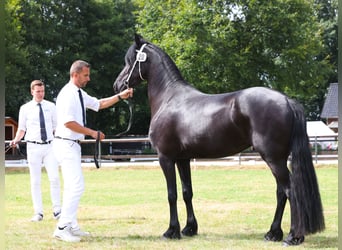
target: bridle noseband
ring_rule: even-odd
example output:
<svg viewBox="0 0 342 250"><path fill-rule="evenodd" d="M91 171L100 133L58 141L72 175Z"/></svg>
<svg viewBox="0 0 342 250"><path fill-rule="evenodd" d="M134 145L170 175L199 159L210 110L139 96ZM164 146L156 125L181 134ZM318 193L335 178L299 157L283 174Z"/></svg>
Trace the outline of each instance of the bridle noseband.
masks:
<svg viewBox="0 0 342 250"><path fill-rule="evenodd" d="M129 88L129 81L137 63L138 61L139 65L139 75L141 80L143 81L146 80L142 77L141 70L141 63L146 61L147 57L146 53L142 51L147 44L145 43L141 46L140 50L137 50L136 60L135 61L127 78L124 82L126 88Z"/></svg>

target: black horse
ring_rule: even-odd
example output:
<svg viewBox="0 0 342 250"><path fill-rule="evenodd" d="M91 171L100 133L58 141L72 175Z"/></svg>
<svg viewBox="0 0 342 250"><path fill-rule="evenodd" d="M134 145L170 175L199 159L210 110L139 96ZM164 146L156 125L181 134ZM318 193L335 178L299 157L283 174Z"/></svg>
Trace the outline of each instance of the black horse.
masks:
<svg viewBox="0 0 342 250"><path fill-rule="evenodd" d="M193 209L192 200L193 194L190 167L190 160L194 158L216 158L235 154L251 146L258 152L270 168L276 180L277 186L277 205L273 221L269 230L265 235L265 240L278 241L283 240L283 232L281 228L282 217L287 199L289 200L291 212L291 226L289 234L283 243L289 245L297 245L303 243L305 235L322 231L325 227L322 205L316 176L312 160L306 128L306 123L302 106L279 92L263 87L256 87L230 93L211 95L200 92L186 82L182 77L177 67L167 54L156 46L146 41L141 36L136 35L135 42L128 50L125 57L125 66L114 83L114 91L118 92L128 87L134 87L146 79L148 86L148 95L151 111L151 118L149 134L152 145L157 151L160 165L166 178L170 213L170 220L169 227L163 235L167 238L181 238L177 209L176 164L181 178L183 198L186 205L187 215L186 225L182 231L183 235L192 236L197 234L198 227ZM287 168L287 159L291 153L291 167Z"/></svg>

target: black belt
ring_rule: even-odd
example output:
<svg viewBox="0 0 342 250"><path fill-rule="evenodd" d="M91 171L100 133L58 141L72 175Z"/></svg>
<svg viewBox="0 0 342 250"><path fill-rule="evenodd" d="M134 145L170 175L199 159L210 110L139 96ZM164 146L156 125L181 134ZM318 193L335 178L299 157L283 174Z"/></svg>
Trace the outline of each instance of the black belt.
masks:
<svg viewBox="0 0 342 250"><path fill-rule="evenodd" d="M53 141L49 140L51 141L42 142L34 141L27 141L25 142L36 144L42 145L49 144Z"/></svg>
<svg viewBox="0 0 342 250"><path fill-rule="evenodd" d="M59 136L55 136L56 139L60 139L65 140L72 141L79 144L82 142L80 140L76 140L67 138L64 138Z"/></svg>

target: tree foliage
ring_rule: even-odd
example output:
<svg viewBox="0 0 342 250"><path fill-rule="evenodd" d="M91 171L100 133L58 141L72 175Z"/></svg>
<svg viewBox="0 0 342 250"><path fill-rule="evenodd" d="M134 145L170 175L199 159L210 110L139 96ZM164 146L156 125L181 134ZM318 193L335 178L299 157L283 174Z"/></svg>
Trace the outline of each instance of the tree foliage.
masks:
<svg viewBox="0 0 342 250"><path fill-rule="evenodd" d="M20 105L31 99L29 84L34 79L43 79L46 85L46 99L54 100L62 86L69 80L69 69L72 62L77 59L82 59L92 63L91 80L86 88L89 93L100 98L113 94L112 83L123 66L125 52L132 42L136 30L148 40L158 45L168 53L180 69L185 79L206 93L217 93L237 90L252 86L266 86L286 93L302 102L310 119L318 119L328 84L337 80L337 0L236 0L226 1L210 0L206 1L182 0L173 1L157 0L53 0L6 0L5 33L6 59L6 115L17 118ZM89 111L87 115L89 127L103 130L107 134L114 134L125 130L129 116L128 108L123 102L112 108L95 113ZM149 109L146 96L146 86L142 85L135 91L134 100L135 105L134 122L130 134L147 134L149 120Z"/></svg>
<svg viewBox="0 0 342 250"><path fill-rule="evenodd" d="M129 0L112 1L108 0L92 0L88 1L80 0L57 0L53 1L45 0L36 0L32 1L22 0L12 0L7 3L7 11L11 17L7 24L7 45L9 49L6 55L6 62L8 66L6 70L6 93L11 93L11 99L6 99L6 114L16 118L20 105L31 98L29 90L29 84L34 79L42 79L46 85L46 98L53 101L62 87L69 79L69 70L73 61L80 59L88 61L92 66L91 79L86 88L89 93L100 98L114 94L112 84L122 65L125 52L133 38L135 20L132 14L133 6ZM87 116L89 126L100 129L109 133L114 133L125 129L127 125L125 118L127 111L125 105L118 105L117 109L121 109L124 111L114 113L112 109L100 111L100 115L89 111Z"/></svg>
<svg viewBox="0 0 342 250"><path fill-rule="evenodd" d="M140 0L136 2L140 9L138 17L138 32L155 43L160 45L175 61L186 79L191 83L205 92L214 93L232 91L252 86L266 86L283 92L300 100L308 108L307 113L317 116L317 106L322 104L328 82L326 80L332 68L326 58L318 58L323 52L322 28L317 19L313 2L309 0L280 0L262 1L258 0L206 1L181 0L177 1L147 0ZM311 108L312 97L319 97Z"/></svg>

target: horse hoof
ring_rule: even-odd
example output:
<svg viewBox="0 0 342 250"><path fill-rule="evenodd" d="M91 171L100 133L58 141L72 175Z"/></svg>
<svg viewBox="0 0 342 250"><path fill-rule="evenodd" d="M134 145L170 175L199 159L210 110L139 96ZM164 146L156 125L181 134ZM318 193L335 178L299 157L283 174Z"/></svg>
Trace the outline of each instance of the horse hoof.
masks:
<svg viewBox="0 0 342 250"><path fill-rule="evenodd" d="M264 239L267 241L272 241L277 242L282 240L283 238L283 232L280 228L279 230L275 230L271 231L271 230L264 235Z"/></svg>
<svg viewBox="0 0 342 250"><path fill-rule="evenodd" d="M197 235L197 229L196 229L189 227L185 227L182 231L182 235L190 237L196 235Z"/></svg>
<svg viewBox="0 0 342 250"><path fill-rule="evenodd" d="M177 233L176 231L168 230L163 234L163 237L166 239L180 239L181 237L180 232Z"/></svg>
<svg viewBox="0 0 342 250"><path fill-rule="evenodd" d="M304 236L298 237L294 237L291 235L290 235L283 241L283 245L286 246L294 246L299 245L304 242L305 237Z"/></svg>

